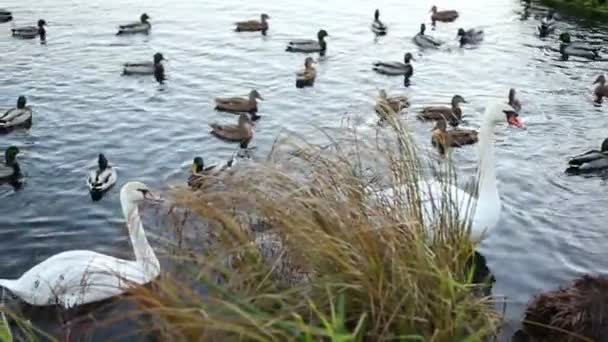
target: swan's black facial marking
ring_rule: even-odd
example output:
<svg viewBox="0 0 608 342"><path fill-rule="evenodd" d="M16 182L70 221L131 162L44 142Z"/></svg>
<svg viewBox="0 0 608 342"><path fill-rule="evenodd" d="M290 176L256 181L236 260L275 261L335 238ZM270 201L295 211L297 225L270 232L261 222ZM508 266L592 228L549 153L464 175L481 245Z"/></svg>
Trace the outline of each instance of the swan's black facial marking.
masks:
<svg viewBox="0 0 608 342"><path fill-rule="evenodd" d="M503 110L504 114L505 113L507 120L509 120L513 118L518 117L519 115L516 111L512 110Z"/></svg>
<svg viewBox="0 0 608 342"><path fill-rule="evenodd" d="M143 197L145 198L149 193L149 190L147 189L137 189L137 191L141 192Z"/></svg>

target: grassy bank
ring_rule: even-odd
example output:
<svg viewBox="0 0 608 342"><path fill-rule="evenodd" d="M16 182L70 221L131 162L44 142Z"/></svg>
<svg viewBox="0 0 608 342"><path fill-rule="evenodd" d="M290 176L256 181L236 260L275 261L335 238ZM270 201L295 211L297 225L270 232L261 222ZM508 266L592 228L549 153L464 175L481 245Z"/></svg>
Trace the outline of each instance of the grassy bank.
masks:
<svg viewBox="0 0 608 342"><path fill-rule="evenodd" d="M561 11L569 14L597 19L604 19L608 18L608 2L603 2L596 0L541 0L541 2L548 6L553 7Z"/></svg>

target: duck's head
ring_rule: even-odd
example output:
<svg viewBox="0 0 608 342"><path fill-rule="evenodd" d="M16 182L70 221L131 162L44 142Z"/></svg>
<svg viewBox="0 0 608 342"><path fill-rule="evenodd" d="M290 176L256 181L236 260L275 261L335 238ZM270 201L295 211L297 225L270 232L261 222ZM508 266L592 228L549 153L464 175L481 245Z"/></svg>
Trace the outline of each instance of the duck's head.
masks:
<svg viewBox="0 0 608 342"><path fill-rule="evenodd" d="M5 161L7 165L14 163L18 154L20 153L20 150L15 146L11 146L7 148L5 152Z"/></svg>
<svg viewBox="0 0 608 342"><path fill-rule="evenodd" d="M319 32L318 30L317 38L318 36L318 40L322 41L326 38L324 37L328 37L329 35L327 31L323 29L322 28Z"/></svg>
<svg viewBox="0 0 608 342"><path fill-rule="evenodd" d="M446 120L438 120L432 130L433 132L438 131L442 132L446 132L447 128L447 125Z"/></svg>
<svg viewBox="0 0 608 342"><path fill-rule="evenodd" d="M466 31L462 28L459 28L457 34L458 37L464 37L466 35Z"/></svg>
<svg viewBox="0 0 608 342"><path fill-rule="evenodd" d="M608 152L608 138L606 139L602 142L601 149L602 152Z"/></svg>
<svg viewBox="0 0 608 342"><path fill-rule="evenodd" d="M306 68L310 68L315 62L313 58L311 57L307 57L304 64Z"/></svg>
<svg viewBox="0 0 608 342"><path fill-rule="evenodd" d="M426 26L423 22L420 26L420 34L423 35L424 35L426 28Z"/></svg>
<svg viewBox="0 0 608 342"><path fill-rule="evenodd" d="M380 14L379 9L376 9L374 14L374 18L377 22L379 19Z"/></svg>
<svg viewBox="0 0 608 342"><path fill-rule="evenodd" d="M416 60L412 57L414 56L410 53L408 52L404 54L404 62L405 64L409 64L411 60Z"/></svg>
<svg viewBox="0 0 608 342"><path fill-rule="evenodd" d="M268 14L263 13L262 15L261 13L261 21L265 21L271 18L270 17Z"/></svg>
<svg viewBox="0 0 608 342"><path fill-rule="evenodd" d="M38 20L37 26L40 28L43 28L41 27L46 26L46 21L43 19L39 19L41 20Z"/></svg>
<svg viewBox="0 0 608 342"><path fill-rule="evenodd" d="M161 53L156 53L153 58L154 60L154 64L157 64L166 59L164 57Z"/></svg>
<svg viewBox="0 0 608 342"><path fill-rule="evenodd" d="M514 101L516 96L516 90L513 88L512 87L509 91L508 99L510 103Z"/></svg>
<svg viewBox="0 0 608 342"><path fill-rule="evenodd" d="M143 23L148 23L148 20L151 18L145 13L143 13L140 17L140 21Z"/></svg>
<svg viewBox="0 0 608 342"><path fill-rule="evenodd" d="M555 14L555 10L551 9L550 9L547 14L546 18L549 19L553 19Z"/></svg>
<svg viewBox="0 0 608 342"><path fill-rule="evenodd" d="M17 102L17 108L20 109L24 109L27 103L26 97L24 96L19 96Z"/></svg>
<svg viewBox="0 0 608 342"><path fill-rule="evenodd" d="M104 154L100 153L98 156L98 166L101 171L102 171L108 168L109 164L107 159Z"/></svg>
<svg viewBox="0 0 608 342"><path fill-rule="evenodd" d="M453 106L456 106L462 103L467 103L467 102L462 96L458 95L454 95L451 102Z"/></svg>
<svg viewBox="0 0 608 342"><path fill-rule="evenodd" d="M194 173L198 173L202 171L204 167L204 161L202 157L198 156L194 158L192 166L192 172Z"/></svg>
<svg viewBox="0 0 608 342"><path fill-rule="evenodd" d="M593 84L598 84L602 86L605 85L606 81L606 79L604 75L599 75L596 80L595 80Z"/></svg>
<svg viewBox="0 0 608 342"><path fill-rule="evenodd" d="M264 100L256 89L254 89L250 92L249 96L250 100L261 99L259 100Z"/></svg>
<svg viewBox="0 0 608 342"><path fill-rule="evenodd" d="M144 201L149 200L157 202L161 201L161 196L151 191L148 186L141 182L134 181L126 183L121 189L121 200L136 204Z"/></svg>
<svg viewBox="0 0 608 342"><path fill-rule="evenodd" d="M436 14L438 11L438 9L436 5L433 5L431 8L430 13Z"/></svg>
<svg viewBox="0 0 608 342"><path fill-rule="evenodd" d="M524 128L524 124L519 115L513 107L506 103L498 100L493 102L487 106L484 114L484 118L490 121L495 124L501 123L506 121L510 125L519 128Z"/></svg>
<svg viewBox="0 0 608 342"><path fill-rule="evenodd" d="M564 32L560 34L559 38L562 42L566 43L570 43L571 41L571 37L569 33L568 32Z"/></svg>

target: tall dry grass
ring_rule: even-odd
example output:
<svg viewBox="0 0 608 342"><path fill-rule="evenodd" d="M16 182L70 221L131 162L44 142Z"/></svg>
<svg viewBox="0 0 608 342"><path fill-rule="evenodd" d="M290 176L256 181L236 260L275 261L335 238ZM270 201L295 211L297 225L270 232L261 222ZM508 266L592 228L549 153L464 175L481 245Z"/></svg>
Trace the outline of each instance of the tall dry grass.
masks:
<svg viewBox="0 0 608 342"><path fill-rule="evenodd" d="M322 130L328 143L322 146L307 143L293 134L276 142L273 151L265 162L241 165L240 169L206 181L201 190L177 189L174 193L176 206L205 223L206 234L186 229L181 223L173 227L180 240L170 251L177 265L165 274L155 287L139 289L134 297L154 324L143 329L170 341L316 341L320 340L341 341L483 341L495 335L499 319L489 298L479 296L469 262L474 248L467 238L468 223L462 223L450 206L437 209L438 225L425 226L419 195L419 181L431 170L449 184L456 180L448 161L426 164L403 124L391 118L389 127L372 140L351 129L344 135ZM399 185L395 198L374 195L386 187Z"/></svg>

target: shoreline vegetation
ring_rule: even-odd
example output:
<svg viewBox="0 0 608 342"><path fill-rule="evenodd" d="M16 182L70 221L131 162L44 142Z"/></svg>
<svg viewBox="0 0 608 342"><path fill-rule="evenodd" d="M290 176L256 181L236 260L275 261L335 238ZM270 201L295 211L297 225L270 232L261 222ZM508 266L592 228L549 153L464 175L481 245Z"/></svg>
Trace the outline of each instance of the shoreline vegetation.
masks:
<svg viewBox="0 0 608 342"><path fill-rule="evenodd" d="M594 19L601 19L608 18L608 1L604 0L540 0L540 2L550 7L578 16L588 17Z"/></svg>

